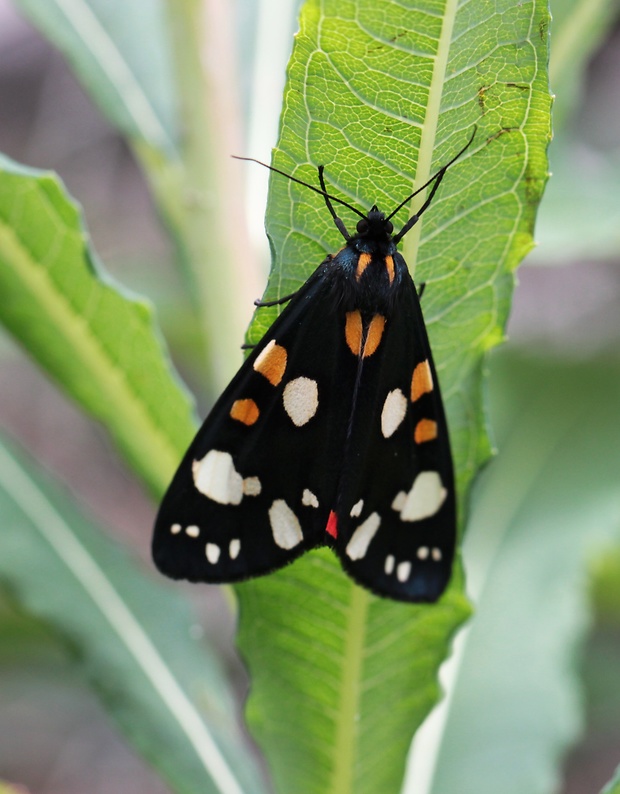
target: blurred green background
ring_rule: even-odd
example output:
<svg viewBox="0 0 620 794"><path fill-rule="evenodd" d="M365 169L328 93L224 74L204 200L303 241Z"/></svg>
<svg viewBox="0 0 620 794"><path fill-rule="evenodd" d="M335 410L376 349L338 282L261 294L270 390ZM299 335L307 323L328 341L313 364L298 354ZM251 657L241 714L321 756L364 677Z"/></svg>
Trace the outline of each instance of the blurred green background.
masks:
<svg viewBox="0 0 620 794"><path fill-rule="evenodd" d="M478 620L458 673L469 685L460 689L488 709L503 710L500 690L482 689L505 655L543 681L545 660L558 653L570 679L575 670L583 677L583 695L557 692L556 717L565 721L566 738L578 741L563 767L560 794L595 792L609 779L620 758L620 445L618 415L620 388L620 31L617 9L611 2L596 31L569 15L580 4L558 3L552 33L552 89L556 94L556 136L550 152L552 173L537 225L538 248L521 268L506 343L489 361L489 408L500 457L489 465L474 489L470 527L465 551L471 595L480 605ZM157 303L163 328L184 377L195 391L201 353L181 319L191 309L141 175L124 143L92 105L58 53L4 0L0 0L0 151L25 164L56 170L83 205L96 248L112 273ZM22 781L38 794L123 791L156 794L167 789L121 741L87 687L71 678L71 649L60 646L43 628L0 603L0 778ZM95 517L131 544L146 562L154 507L98 429L60 395L5 334L0 339L0 424L67 483ZM279 102L296 14L296 6L239 1L233 44L237 47L243 139L241 152L267 160L276 135ZM246 684L232 648L232 626L218 589L188 589L202 620L232 668L242 690ZM257 285L266 274L269 255L262 230L266 177L256 169L246 174L247 221L258 264ZM450 745L450 731L469 704L454 703L442 752L454 755L469 749ZM435 794L456 794L453 780L437 778ZM523 682L516 677L501 684L515 698ZM535 732L538 721L534 710L524 728ZM528 606L540 615L539 625L528 619ZM201 415L209 400L198 391ZM559 635L571 653L557 649ZM583 558L589 560L590 577L584 575ZM485 744L472 730L472 745ZM510 624L510 635L502 637L502 627ZM590 594L590 609L579 596Z"/></svg>

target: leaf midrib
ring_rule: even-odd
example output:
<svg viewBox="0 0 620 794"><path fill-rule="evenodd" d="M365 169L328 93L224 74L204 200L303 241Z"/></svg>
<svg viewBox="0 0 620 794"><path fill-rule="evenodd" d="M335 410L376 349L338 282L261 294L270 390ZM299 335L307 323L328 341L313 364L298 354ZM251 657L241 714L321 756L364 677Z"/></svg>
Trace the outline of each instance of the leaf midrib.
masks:
<svg viewBox="0 0 620 794"><path fill-rule="evenodd" d="M334 768L330 790L334 794L344 794L354 791L355 780L354 775L355 762L357 755L358 733L363 665L365 657L366 625L370 594L355 584L351 589L351 599L345 620L347 629L345 640L345 651L342 664L340 707L337 720L334 747Z"/></svg>
<svg viewBox="0 0 620 794"><path fill-rule="evenodd" d="M84 371L84 378L88 377L98 386L103 404L114 406L115 418L109 427L117 439L126 449L135 448L135 454L145 467L147 482L161 491L167 486L169 476L178 461L178 451L148 413L146 404L136 396L135 392L128 384L125 372L119 369L90 330L87 321L77 313L44 268L35 262L12 229L0 224L0 251L6 262L12 264L14 275L21 280L25 290L33 297L33 301L49 319L56 330L75 353Z"/></svg>
<svg viewBox="0 0 620 794"><path fill-rule="evenodd" d="M355 784L354 772L358 749L358 731L363 663L365 658L366 624L370 595L365 591L354 585L352 592L342 671L342 696L334 746L334 770L330 791L334 794L353 793ZM442 90L446 74L453 29L459 0L447 0L442 28L435 57L425 117L422 127L419 155L413 190L427 181L430 177L442 96ZM422 221L419 221L405 238L403 252L412 276L415 272L420 241ZM424 200L426 191L422 191L412 202L411 215L420 207Z"/></svg>
<svg viewBox="0 0 620 794"><path fill-rule="evenodd" d="M422 129L417 167L412 189L415 190L430 179L442 96L442 90L446 74L452 36L459 0L447 0L444 13L442 28L434 63L428 98L428 103ZM403 240L403 254L412 277L415 277L423 220L423 216ZM424 201L427 192L425 189L412 200L410 216L414 214Z"/></svg>

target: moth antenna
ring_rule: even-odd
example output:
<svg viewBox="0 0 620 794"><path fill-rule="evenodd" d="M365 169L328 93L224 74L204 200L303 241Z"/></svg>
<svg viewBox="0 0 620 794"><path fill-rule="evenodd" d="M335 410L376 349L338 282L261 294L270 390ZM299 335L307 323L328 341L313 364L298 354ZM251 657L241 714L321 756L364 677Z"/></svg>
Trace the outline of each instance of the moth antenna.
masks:
<svg viewBox="0 0 620 794"><path fill-rule="evenodd" d="M341 204L362 218L367 217L364 213L345 201L329 194L324 189L320 189L281 170L265 163L254 158L231 155L235 159L256 163L266 168L287 178L291 181L295 182L321 195L326 199ZM341 231L340 226L336 224ZM335 213L332 214L336 217Z"/></svg>
<svg viewBox="0 0 620 794"><path fill-rule="evenodd" d="M318 167L319 181L324 192L324 196L327 207L331 214L336 226L347 242L350 238L350 236L343 222L336 213L331 203L329 195L327 192L324 179L324 166L322 165Z"/></svg>
<svg viewBox="0 0 620 794"><path fill-rule="evenodd" d="M385 220L389 220L413 198L426 188L432 183L434 183L429 195L418 212L413 216L409 220L397 235L393 238L396 243L410 230L430 204L446 172L465 152L472 144L477 131L477 125L474 125L472 133L468 141L462 149L453 156L450 161L440 168L430 179L401 202L390 214Z"/></svg>
<svg viewBox="0 0 620 794"><path fill-rule="evenodd" d="M244 160L249 163L257 163L275 173L285 177L293 182L297 182L298 185L302 185L315 192L331 201L335 201L353 212L361 218L366 218L365 214L342 199L337 198L326 191L305 182L301 179L286 173L286 171L280 171L280 169L256 159L253 157L242 157L235 154L230 156L237 160Z"/></svg>

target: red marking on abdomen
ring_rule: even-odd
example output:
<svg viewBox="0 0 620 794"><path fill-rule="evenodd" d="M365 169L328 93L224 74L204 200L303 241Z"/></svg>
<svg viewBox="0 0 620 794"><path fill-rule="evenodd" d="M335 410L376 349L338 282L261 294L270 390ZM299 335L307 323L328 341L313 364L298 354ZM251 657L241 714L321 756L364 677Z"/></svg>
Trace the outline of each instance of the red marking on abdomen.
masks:
<svg viewBox="0 0 620 794"><path fill-rule="evenodd" d="M332 537L337 538L338 531L337 528L337 516L334 511L330 511L328 521L326 527L326 532L332 536Z"/></svg>

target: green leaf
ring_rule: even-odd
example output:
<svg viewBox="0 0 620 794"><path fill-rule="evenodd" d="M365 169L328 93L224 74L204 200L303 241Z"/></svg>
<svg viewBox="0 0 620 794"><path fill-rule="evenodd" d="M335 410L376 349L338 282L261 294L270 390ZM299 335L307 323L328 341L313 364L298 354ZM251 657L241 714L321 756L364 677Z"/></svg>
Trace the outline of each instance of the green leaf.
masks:
<svg viewBox="0 0 620 794"><path fill-rule="evenodd" d="M364 209L375 203L389 212L462 147L477 123L476 143L447 174L433 206L405 239L404 255L415 276L427 283L423 306L448 413L462 506L473 475L489 453L481 402L485 351L502 340L516 265L531 247L534 216L547 176L545 151L550 135L550 102L546 74L548 13L544 2L427 2L417 6L386 1L354 2L309 0L302 10L301 27L291 59L275 165L305 181L317 183L316 166L324 163L329 190ZM399 791L410 738L438 697L436 674L454 632L469 613L457 564L452 586L438 605L418 608L380 600L354 586L342 573L328 550L310 554L282 572L237 588L241 607L240 645L254 678L248 706L249 723L266 753L279 791L336 794ZM343 245L320 196L276 176L272 177L267 228L276 257L268 294L270 298L292 292L326 256ZM250 332L251 340L260 338L275 312L261 311ZM398 214L397 227L420 205L421 198ZM356 221L343 211L346 225Z"/></svg>
<svg viewBox="0 0 620 794"><path fill-rule="evenodd" d="M48 628L39 621L15 609L9 599L3 591L0 595L0 670L10 666L21 669L27 668L34 660L56 661L58 657L64 660L64 650L56 638L52 636Z"/></svg>
<svg viewBox="0 0 620 794"><path fill-rule="evenodd" d="M79 78L110 122L130 138L169 156L175 152L178 128L165 8L159 0L142 0L138 3L128 3L123 0L47 0L43 3L33 0L15 0L16 4L29 18L67 57Z"/></svg>
<svg viewBox="0 0 620 794"><path fill-rule="evenodd" d="M0 537L0 581L21 608L50 626L69 646L77 662L130 742L141 752L177 792L232 794L264 791L258 774L234 721L235 708L229 685L215 659L195 637L196 621L187 608L185 601L160 580L152 581L132 559L77 510L67 496L0 440L0 510L4 521Z"/></svg>
<svg viewBox="0 0 620 794"><path fill-rule="evenodd" d="M313 552L283 571L236 588L241 606L239 644L251 671L252 685L246 717L258 742L267 754L278 791L321 792L337 794L399 791L405 757L414 731L440 696L435 674L448 652L453 630L469 616L469 604L455 586L436 606L429 608L382 601L350 583L329 550Z"/></svg>
<svg viewBox="0 0 620 794"><path fill-rule="evenodd" d="M28 794L28 790L21 786L17 786L0 781L0 794Z"/></svg>
<svg viewBox="0 0 620 794"><path fill-rule="evenodd" d="M600 794L620 794L620 767L618 767L612 779L607 786L606 786L601 790Z"/></svg>
<svg viewBox="0 0 620 794"><path fill-rule="evenodd" d="M195 429L188 398L175 380L152 318L152 309L146 301L125 296L102 275L84 228L79 209L66 193L60 180L53 174L26 169L0 155L0 319L33 356L83 408L104 423L128 459L156 494L164 491Z"/></svg>
<svg viewBox="0 0 620 794"><path fill-rule="evenodd" d="M577 669L580 649L590 622L588 574L594 559L620 540L620 511L617 476L620 465L620 427L617 421L620 369L618 360L564 362L548 358L536 358L505 351L493 361L491 402L500 452L476 487L470 527L464 547L469 586L476 603L476 614L459 660L432 789L433 794L456 791L460 794L551 794L559 789L559 763L580 732L583 720Z"/></svg>
<svg viewBox="0 0 620 794"><path fill-rule="evenodd" d="M601 625L606 628L620 628L620 546L615 551L605 555L598 563L594 572L594 579L592 591L592 596L597 617Z"/></svg>

